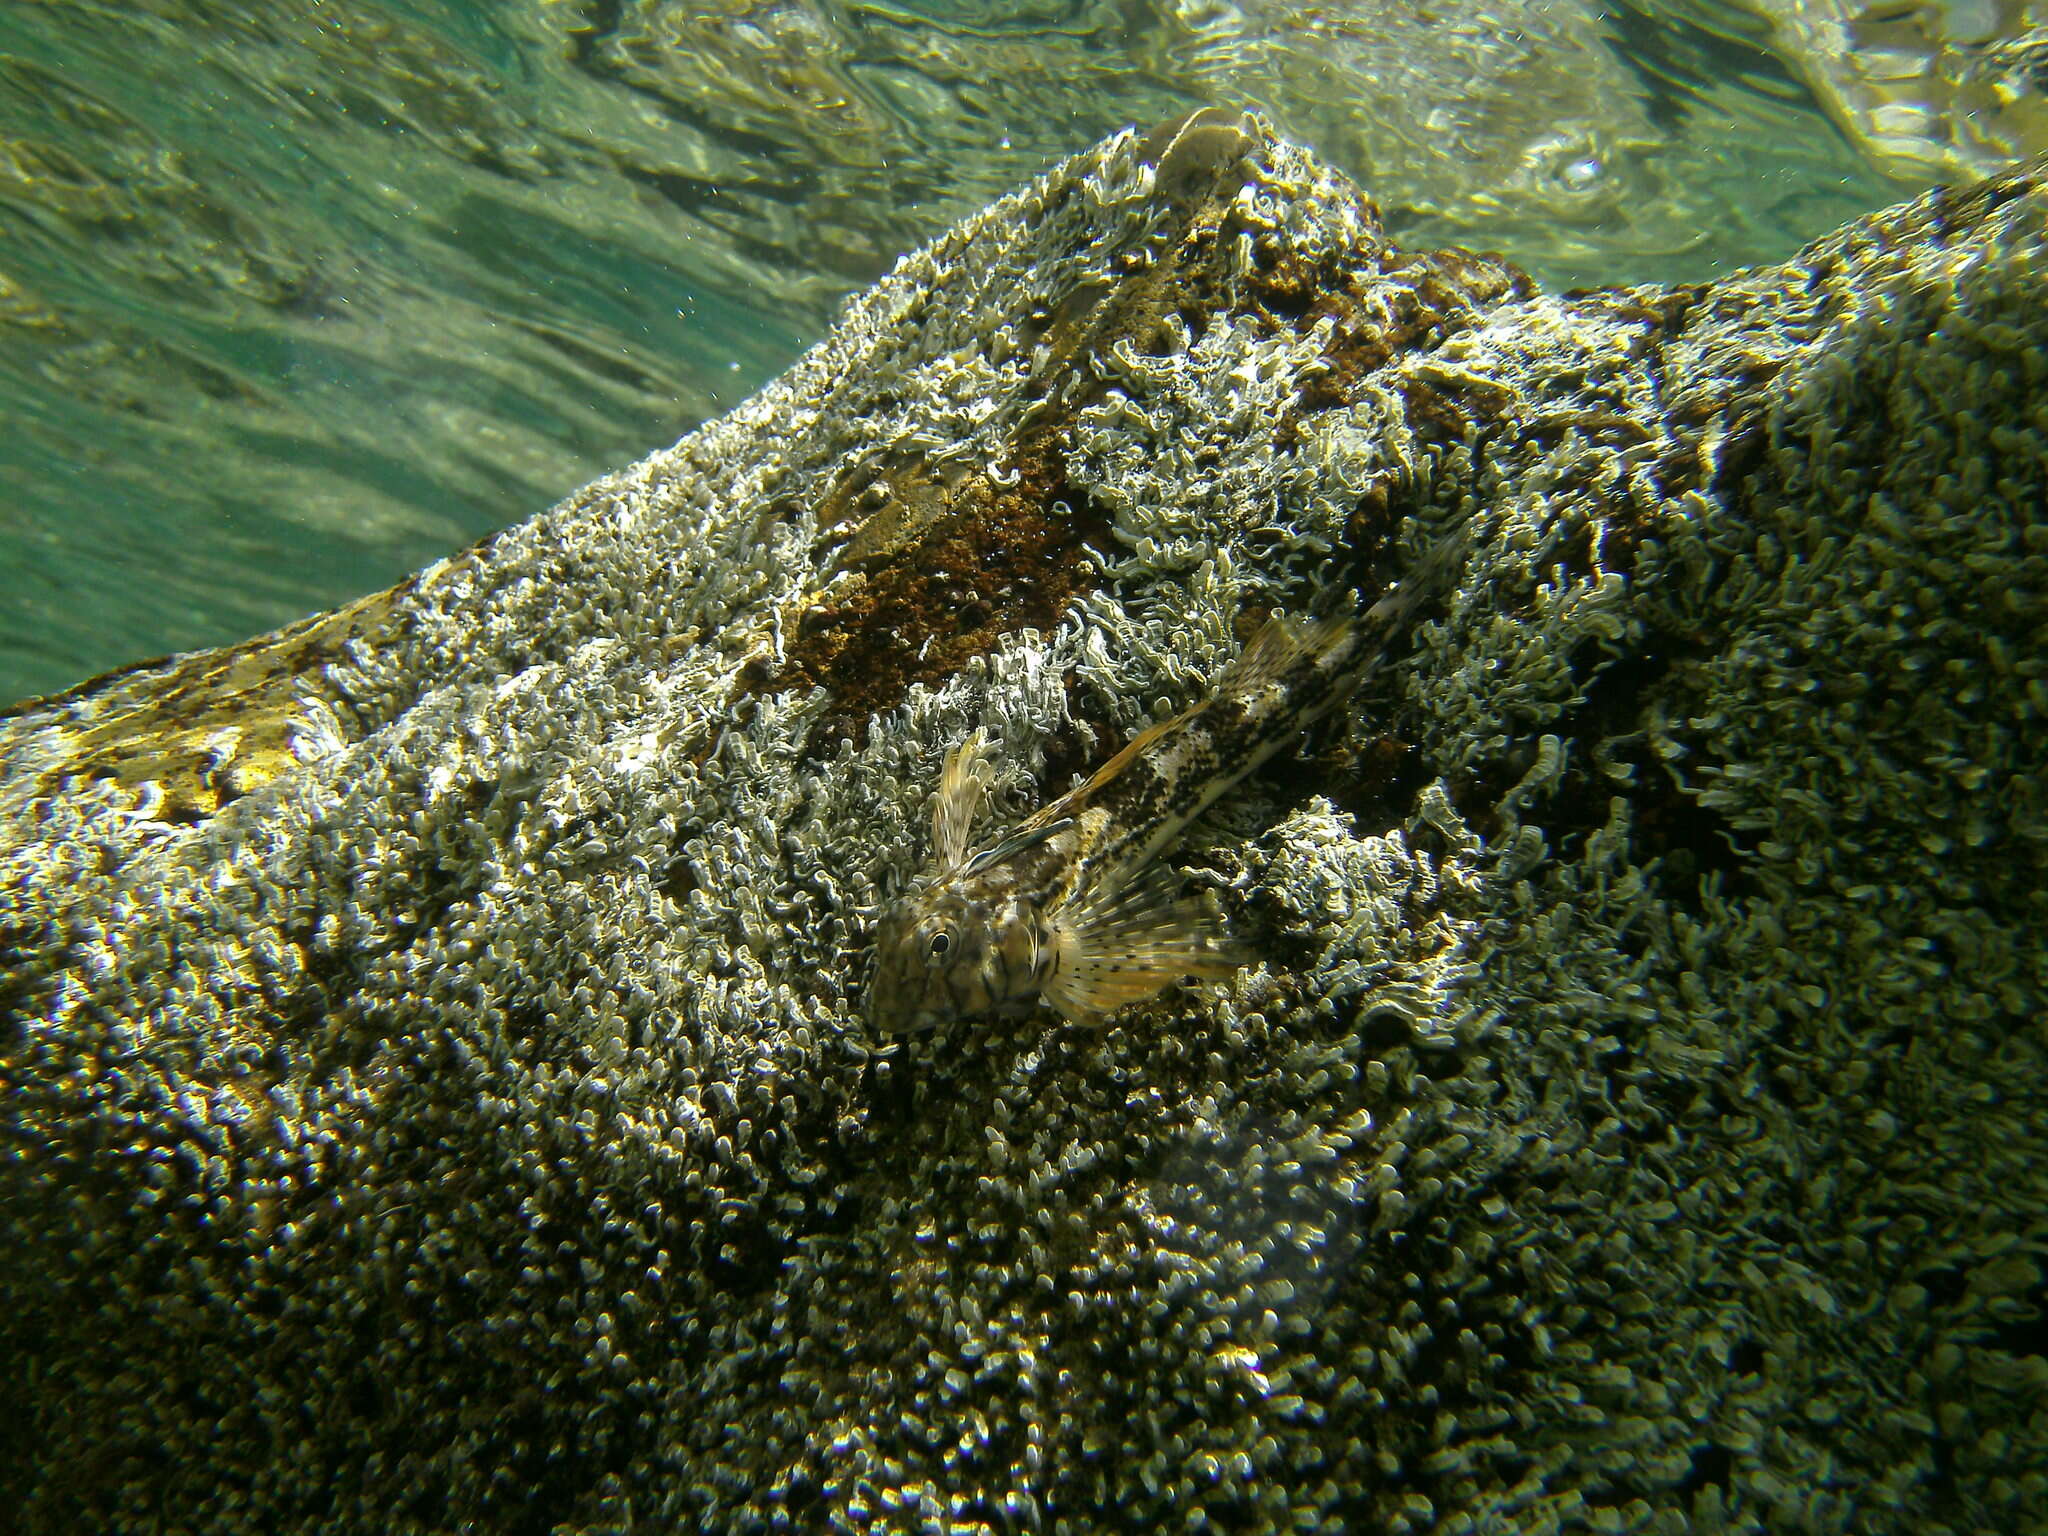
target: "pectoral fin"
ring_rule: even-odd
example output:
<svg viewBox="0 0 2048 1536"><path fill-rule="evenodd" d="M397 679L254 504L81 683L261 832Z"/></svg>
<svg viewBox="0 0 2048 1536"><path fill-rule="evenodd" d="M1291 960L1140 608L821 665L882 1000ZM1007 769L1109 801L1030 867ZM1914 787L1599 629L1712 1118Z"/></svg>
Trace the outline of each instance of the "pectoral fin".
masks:
<svg viewBox="0 0 2048 1536"><path fill-rule="evenodd" d="M1181 896L1179 879L1170 867L1161 863L1128 880L1105 879L1095 887L1078 892L1048 919L1052 960L1040 993L1071 1021L1088 1024L1126 1005L1148 999L1180 979L1192 976L1219 978L1230 975L1250 957L1215 932L1214 922L1198 904Z"/></svg>

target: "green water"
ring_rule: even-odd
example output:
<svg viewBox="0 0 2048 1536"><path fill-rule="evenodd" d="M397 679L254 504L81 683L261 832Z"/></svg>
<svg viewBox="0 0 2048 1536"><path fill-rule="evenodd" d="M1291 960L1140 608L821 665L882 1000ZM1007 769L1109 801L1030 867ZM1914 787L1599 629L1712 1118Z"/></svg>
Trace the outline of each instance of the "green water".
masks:
<svg viewBox="0 0 2048 1536"><path fill-rule="evenodd" d="M232 8L153 0L121 5L11 3L0 17L0 700L54 690L131 659L240 638L381 586L677 436L758 386L828 325L839 299L960 216L1126 122L1153 122L1207 100L1254 106L1373 187L1404 238L1498 248L1555 285L1700 279L1788 253L1846 218L1917 191L1834 126L1764 15L1697 0L1682 7L1069 5L540 3L253 3Z"/></svg>

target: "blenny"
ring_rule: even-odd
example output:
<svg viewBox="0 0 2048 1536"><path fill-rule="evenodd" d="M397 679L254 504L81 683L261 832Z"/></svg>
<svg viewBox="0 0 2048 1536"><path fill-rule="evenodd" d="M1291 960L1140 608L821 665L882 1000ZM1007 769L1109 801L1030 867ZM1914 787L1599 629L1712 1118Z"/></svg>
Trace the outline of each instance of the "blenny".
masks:
<svg viewBox="0 0 2048 1536"><path fill-rule="evenodd" d="M1445 547L1425 562L1421 571L1362 615L1302 623L1271 617L1206 695L1187 710L1140 733L1086 780L977 851L969 837L987 785L988 748L978 730L948 755L934 801L932 863L881 916L867 1013L877 1028L892 1033L927 1029L953 1019L1028 1013L1041 998L1070 1020L1089 1023L1187 977L1225 977L1250 958L1218 932L1164 858L1189 824L1305 728L1337 707L1385 659L1387 645L1462 549Z"/></svg>

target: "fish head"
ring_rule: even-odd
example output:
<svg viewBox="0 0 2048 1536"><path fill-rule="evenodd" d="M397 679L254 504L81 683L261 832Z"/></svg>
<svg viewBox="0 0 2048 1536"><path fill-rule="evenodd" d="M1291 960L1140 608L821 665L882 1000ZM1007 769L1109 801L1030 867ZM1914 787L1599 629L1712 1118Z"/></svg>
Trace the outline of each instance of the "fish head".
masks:
<svg viewBox="0 0 2048 1536"><path fill-rule="evenodd" d="M876 964L867 999L867 1015L877 1029L891 1034L925 1031L951 1019L1027 1009L1042 982L1046 950L1035 914L1013 898L997 896L970 878L927 876L913 882L903 896L885 908L878 927Z"/></svg>

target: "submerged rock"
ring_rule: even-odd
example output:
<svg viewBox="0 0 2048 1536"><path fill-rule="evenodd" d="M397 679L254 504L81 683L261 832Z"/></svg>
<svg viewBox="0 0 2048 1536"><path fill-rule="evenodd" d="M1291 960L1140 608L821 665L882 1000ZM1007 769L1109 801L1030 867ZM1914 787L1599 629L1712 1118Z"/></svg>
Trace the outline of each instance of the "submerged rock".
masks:
<svg viewBox="0 0 2048 1536"><path fill-rule="evenodd" d="M1270 1529L2019 1530L2048 1521L2039 1243L2048 1179L2043 1017L2048 424L2042 166L1873 216L1777 267L1694 288L1546 295L1498 260L1388 247L1368 199L1305 152L1214 111L1082 154L904 262L781 380L723 420L390 592L245 646L142 666L0 721L0 1213L0 1493L24 1530ZM1181 858L1260 961L1081 1029L1046 1015L882 1042L857 1012L882 890L923 861L925 810L943 752L979 726L998 755L997 808L1021 813L1203 686L1263 614L1369 598L1458 529L1474 541L1456 590L1346 716L1222 806Z"/></svg>

